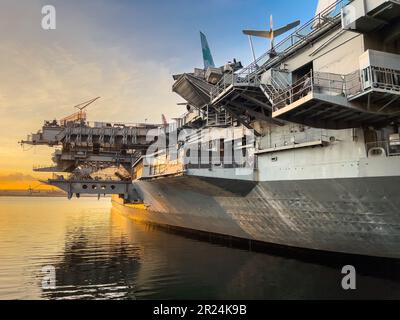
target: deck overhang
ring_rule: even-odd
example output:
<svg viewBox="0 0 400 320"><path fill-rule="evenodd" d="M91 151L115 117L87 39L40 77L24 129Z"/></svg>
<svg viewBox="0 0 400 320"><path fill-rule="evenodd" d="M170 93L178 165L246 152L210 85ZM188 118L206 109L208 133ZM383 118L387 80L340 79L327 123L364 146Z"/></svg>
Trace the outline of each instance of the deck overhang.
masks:
<svg viewBox="0 0 400 320"><path fill-rule="evenodd" d="M202 107L210 102L210 93L213 87L213 85L209 83L204 79L199 78L192 74L182 74L174 84L172 90L179 95L184 99L191 105L197 108L201 108Z"/></svg>
<svg viewBox="0 0 400 320"><path fill-rule="evenodd" d="M93 180L79 180L79 181L63 179L50 179L46 181L41 181L44 183L58 188L64 191L68 194L69 200L75 193L79 198L81 194L93 195L98 195L99 197L102 195L123 195L127 199L132 192L132 181Z"/></svg>
<svg viewBox="0 0 400 320"><path fill-rule="evenodd" d="M310 92L305 96L294 102L272 112L273 118L307 125L318 128L335 129L342 129L358 127L364 125L374 125L379 126L392 121L395 117L394 115L368 111L364 109L359 108L348 102L347 98L343 96L331 96L314 92Z"/></svg>
<svg viewBox="0 0 400 320"><path fill-rule="evenodd" d="M212 101L212 105L217 109L222 107L236 119L249 129L254 129L251 124L252 121L257 120L271 122L279 125L282 123L278 120L274 120L271 115L272 109L271 103L263 92L258 84L240 83L232 84L228 86L217 96Z"/></svg>

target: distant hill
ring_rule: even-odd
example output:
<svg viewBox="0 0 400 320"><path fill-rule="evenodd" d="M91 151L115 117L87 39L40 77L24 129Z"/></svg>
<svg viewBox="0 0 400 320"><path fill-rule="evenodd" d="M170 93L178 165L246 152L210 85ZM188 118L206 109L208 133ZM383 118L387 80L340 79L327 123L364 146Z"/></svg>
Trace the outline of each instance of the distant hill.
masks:
<svg viewBox="0 0 400 320"><path fill-rule="evenodd" d="M19 190L23 191L31 188L35 190L46 190L48 191L53 190L57 190L53 187L42 183L37 178L30 175L17 172L6 174L0 174L0 190L12 190L14 191Z"/></svg>
<svg viewBox="0 0 400 320"><path fill-rule="evenodd" d="M60 190L42 190L38 191L32 190L34 191L24 190L0 190L0 196L24 196L45 197L65 197L66 193Z"/></svg>
<svg viewBox="0 0 400 320"><path fill-rule="evenodd" d="M63 197L67 198L67 194L63 191L59 190L55 189L57 190L42 190L38 191L32 190L34 191L24 190L0 190L0 197ZM87 197L97 197L97 194L89 195L84 194L80 196L84 198ZM105 198L107 198L111 197L110 195L106 195ZM101 197L104 198L103 194Z"/></svg>

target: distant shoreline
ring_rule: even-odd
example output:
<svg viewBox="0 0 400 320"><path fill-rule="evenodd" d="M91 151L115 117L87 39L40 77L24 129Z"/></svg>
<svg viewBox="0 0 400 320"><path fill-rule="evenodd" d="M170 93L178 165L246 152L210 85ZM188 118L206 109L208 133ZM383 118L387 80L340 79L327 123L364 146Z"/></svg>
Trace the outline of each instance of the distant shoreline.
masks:
<svg viewBox="0 0 400 320"><path fill-rule="evenodd" d="M61 192L48 192L46 191L31 193L27 191L23 190L0 190L0 197L25 197L40 198L51 197L55 197L59 198L62 197L66 198L68 194ZM80 197L87 197L91 198L93 197L97 197L97 195L83 195Z"/></svg>
<svg viewBox="0 0 400 320"><path fill-rule="evenodd" d="M64 195L59 195L39 194L32 195L28 194L0 194L0 197L67 197Z"/></svg>

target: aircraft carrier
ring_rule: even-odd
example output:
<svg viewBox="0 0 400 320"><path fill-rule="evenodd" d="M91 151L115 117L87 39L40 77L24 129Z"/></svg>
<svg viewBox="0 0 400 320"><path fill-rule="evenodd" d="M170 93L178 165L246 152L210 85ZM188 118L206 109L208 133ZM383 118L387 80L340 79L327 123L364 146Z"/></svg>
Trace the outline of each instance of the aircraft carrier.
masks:
<svg viewBox="0 0 400 320"><path fill-rule="evenodd" d="M93 101L77 106L78 112L61 120L46 121L42 129L22 143L55 147L54 166L35 167L35 171L56 172L55 176L46 182L67 191L69 198L86 194L113 194L113 207L131 218L157 224L207 232L286 246L380 257L400 258L400 0L320 0L314 17L306 23L295 22L274 30L272 19L268 30L242 30L248 38L254 61L245 68L236 59L219 68L215 66L205 35L201 33L204 67L173 76L175 81L172 90L184 99L187 112L172 123L142 124L91 123L87 121L85 108ZM257 59L252 45L254 37L264 37L271 43L270 49Z"/></svg>

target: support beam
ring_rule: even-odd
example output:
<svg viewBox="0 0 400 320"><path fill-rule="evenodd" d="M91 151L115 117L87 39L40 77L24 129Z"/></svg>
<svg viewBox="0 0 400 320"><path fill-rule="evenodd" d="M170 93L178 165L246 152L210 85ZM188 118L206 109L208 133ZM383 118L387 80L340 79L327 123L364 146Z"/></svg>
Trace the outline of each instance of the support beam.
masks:
<svg viewBox="0 0 400 320"><path fill-rule="evenodd" d="M340 116L350 112L348 109L343 110L341 111L336 113L334 118L330 118L332 119L335 119ZM321 120L325 120L326 119L330 117L328 117L324 116L326 117L321 117Z"/></svg>
<svg viewBox="0 0 400 320"><path fill-rule="evenodd" d="M242 97L252 102L257 105L270 111L272 110L272 106L257 99L253 97L243 93L242 92L241 97Z"/></svg>
<svg viewBox="0 0 400 320"><path fill-rule="evenodd" d="M294 114L292 117L296 117L300 115L308 112L318 107L323 103L321 102L317 104L308 108L306 108Z"/></svg>
<svg viewBox="0 0 400 320"><path fill-rule="evenodd" d="M393 98L387 103L378 110L378 112L382 112L385 109L391 104L396 101L400 98L400 96L396 96Z"/></svg>
<svg viewBox="0 0 400 320"><path fill-rule="evenodd" d="M336 106L330 106L332 107L327 107L326 109L319 111L312 115L310 118L314 118L326 113L327 113L332 110L336 108ZM323 103L319 103L322 105L323 105ZM328 117L329 119L329 116Z"/></svg>
<svg viewBox="0 0 400 320"><path fill-rule="evenodd" d="M123 194L127 198L133 188L132 181L120 181L102 180L104 181L96 180L76 180L54 179L50 179L47 181L42 181L42 182L56 187L68 193L68 198L72 197L73 194L77 194L77 198L78 197L83 194L106 195L110 195Z"/></svg>
<svg viewBox="0 0 400 320"><path fill-rule="evenodd" d="M247 128L251 130L254 130L255 135L257 136L261 136L261 134L252 127L249 122L245 121L246 120L241 119L241 115L234 111L232 109L229 105L226 105L226 108L227 112L232 114L234 118Z"/></svg>
<svg viewBox="0 0 400 320"><path fill-rule="evenodd" d="M339 115L329 119L331 121L337 121L341 119L345 118L350 115L354 113L356 111L352 110L344 110L344 111L339 113Z"/></svg>
<svg viewBox="0 0 400 320"><path fill-rule="evenodd" d="M249 114L261 120L263 120L267 122L279 125L283 125L283 122L279 121L280 120L275 120L268 116L264 114L253 110L249 108L244 108L236 103L232 102L230 104L236 108L242 109L243 110Z"/></svg>
<svg viewBox="0 0 400 320"><path fill-rule="evenodd" d="M271 121L271 118L262 113L255 111L249 108L246 108L245 111L248 114L257 118L261 120L267 121ZM237 107L234 103L230 103L234 106Z"/></svg>

